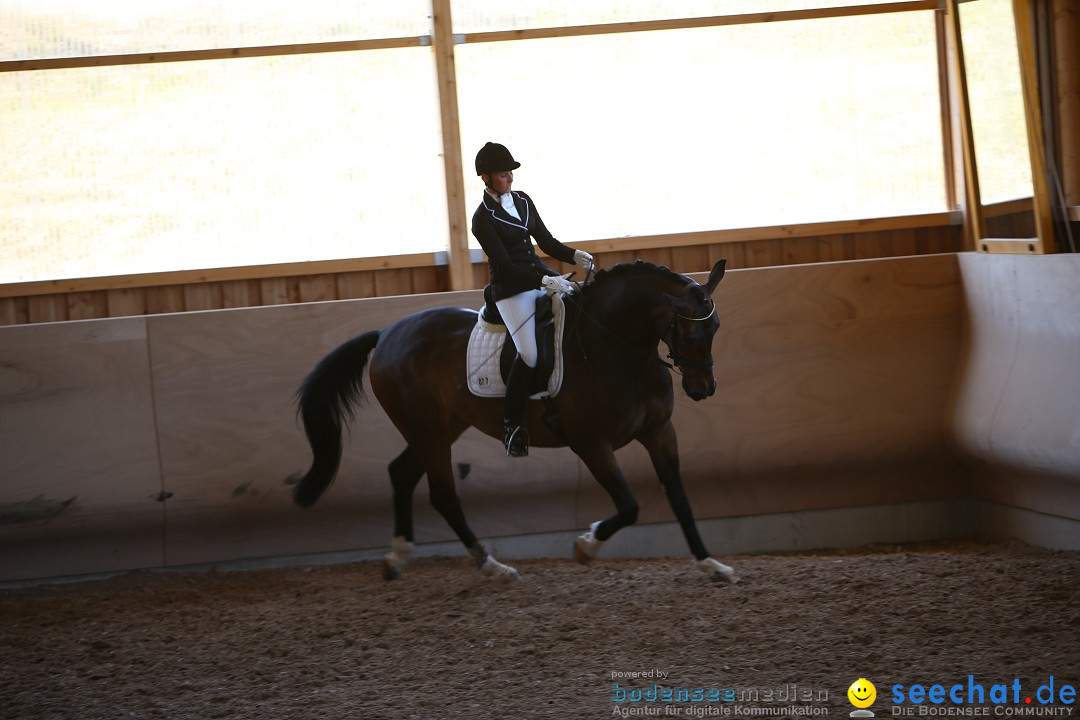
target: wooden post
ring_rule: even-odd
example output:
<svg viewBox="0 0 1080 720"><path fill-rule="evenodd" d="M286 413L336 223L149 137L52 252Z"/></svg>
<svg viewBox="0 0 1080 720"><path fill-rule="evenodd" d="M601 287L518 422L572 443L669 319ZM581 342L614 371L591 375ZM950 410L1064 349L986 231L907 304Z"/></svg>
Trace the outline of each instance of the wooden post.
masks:
<svg viewBox="0 0 1080 720"><path fill-rule="evenodd" d="M1058 111L1060 142L1060 167L1066 203L1071 209L1071 220L1080 220L1075 211L1080 209L1080 6L1073 0L1053 0L1053 18Z"/></svg>
<svg viewBox="0 0 1080 720"><path fill-rule="evenodd" d="M475 288L473 277L468 239L469 232L464 197L463 164L461 150L455 59L450 0L432 0L433 18L433 47L436 66L443 140L443 150L449 232L449 243L448 247L450 290L466 290Z"/></svg>
<svg viewBox="0 0 1080 720"><path fill-rule="evenodd" d="M951 77L950 81L951 97L950 105L959 126L964 190L961 205L963 216L965 243L966 249L977 249L984 234L984 225L971 119L969 97L957 0L946 0L946 37L949 47Z"/></svg>
<svg viewBox="0 0 1080 720"><path fill-rule="evenodd" d="M952 107L954 93L951 81L952 73L950 69L951 54L947 26L947 18L944 12L935 12L935 24L939 86L939 100L941 108L941 123L944 175L944 192L947 210L952 211L961 206L960 198L963 179L961 169L963 165L962 153L958 140L960 136L960 125L958 113Z"/></svg>
<svg viewBox="0 0 1080 720"><path fill-rule="evenodd" d="M1028 244L1028 251L1038 253L1054 253L1053 225L1046 162L1046 157L1038 82L1032 0L1013 0L1014 20L1019 58L1033 188L1035 221L1037 237L1036 241Z"/></svg>

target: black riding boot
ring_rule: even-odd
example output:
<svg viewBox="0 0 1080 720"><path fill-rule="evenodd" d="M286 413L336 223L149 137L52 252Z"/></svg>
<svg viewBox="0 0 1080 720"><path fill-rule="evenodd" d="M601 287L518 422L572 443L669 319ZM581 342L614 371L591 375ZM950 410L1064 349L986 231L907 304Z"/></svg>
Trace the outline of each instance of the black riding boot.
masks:
<svg viewBox="0 0 1080 720"><path fill-rule="evenodd" d="M512 365L507 382L504 418L504 444L510 457L523 457L528 455L529 443L528 431L524 424L524 420L531 383L533 370L518 356Z"/></svg>

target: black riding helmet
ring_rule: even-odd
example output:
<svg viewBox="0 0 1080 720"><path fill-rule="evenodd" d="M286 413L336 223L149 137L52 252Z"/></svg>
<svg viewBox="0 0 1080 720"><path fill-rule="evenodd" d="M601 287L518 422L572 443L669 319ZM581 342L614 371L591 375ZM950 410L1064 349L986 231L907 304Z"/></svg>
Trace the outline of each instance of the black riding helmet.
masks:
<svg viewBox="0 0 1080 720"><path fill-rule="evenodd" d="M519 162L515 161L509 150L503 144L488 142L477 153L475 161L475 168L478 176L517 169L521 166Z"/></svg>

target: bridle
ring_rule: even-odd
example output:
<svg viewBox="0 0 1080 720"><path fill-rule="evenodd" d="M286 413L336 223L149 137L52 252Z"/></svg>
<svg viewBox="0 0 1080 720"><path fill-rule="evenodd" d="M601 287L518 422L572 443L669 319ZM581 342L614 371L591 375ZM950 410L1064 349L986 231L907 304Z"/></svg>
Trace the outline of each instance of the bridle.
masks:
<svg viewBox="0 0 1080 720"><path fill-rule="evenodd" d="M673 361L669 363L654 355L657 361L672 370L681 370L685 367L692 370L705 371L711 371L714 366L713 360L703 361L694 360L683 356L679 350L677 324L680 319L690 322L703 322L709 320L716 312L716 306L714 302L709 313L702 317L693 317L682 315L672 309L671 317L662 340L667 344L669 351L667 357ZM593 324L630 349L638 350L614 333L587 312L583 303L578 303L578 319L586 316ZM592 269L586 272L586 278L582 286L588 285L592 278ZM579 332L580 325L575 322L575 332Z"/></svg>
<svg viewBox="0 0 1080 720"><path fill-rule="evenodd" d="M714 302L709 313L702 317L691 317L679 314L674 309L663 340L667 344L669 351L668 356L673 362L675 368L703 371L711 371L715 365L712 358L706 361L696 360L684 357L680 352L678 340L679 336L677 324L680 319L692 322L703 322L709 320L716 313L716 306Z"/></svg>

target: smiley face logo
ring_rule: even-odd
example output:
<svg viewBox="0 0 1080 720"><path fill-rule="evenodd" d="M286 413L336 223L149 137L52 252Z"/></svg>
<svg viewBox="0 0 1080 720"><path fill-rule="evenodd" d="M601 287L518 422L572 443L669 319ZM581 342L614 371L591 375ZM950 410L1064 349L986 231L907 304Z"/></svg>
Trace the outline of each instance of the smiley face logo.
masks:
<svg viewBox="0 0 1080 720"><path fill-rule="evenodd" d="M848 697L851 704L857 708L866 708L873 704L876 698L876 688L872 683L864 678L860 678L851 685L848 690Z"/></svg>

